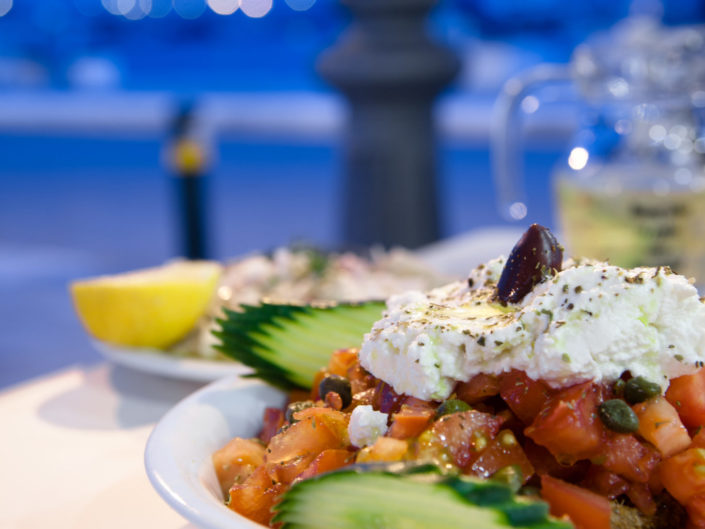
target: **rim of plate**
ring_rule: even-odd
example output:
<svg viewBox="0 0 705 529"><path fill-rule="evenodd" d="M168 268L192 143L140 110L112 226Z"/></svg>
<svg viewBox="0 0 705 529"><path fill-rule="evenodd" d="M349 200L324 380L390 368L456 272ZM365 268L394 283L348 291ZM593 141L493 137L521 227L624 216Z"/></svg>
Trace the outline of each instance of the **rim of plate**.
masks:
<svg viewBox="0 0 705 529"><path fill-rule="evenodd" d="M218 397L226 392L229 403L225 405L239 408L248 418L252 418L249 425L261 425L262 413L254 413L252 402L259 402L263 407L283 404L285 397L284 393L257 380L232 376L212 383L196 391L181 401L162 417L149 436L145 449L144 462L147 475L153 487L166 503L190 522L204 529L262 529L263 526L246 518L231 510L208 487L206 475L212 472L211 454L223 445L232 437L230 433L220 436L214 431L198 431L198 420L209 414L205 422L222 422L221 427L232 429L233 424L227 424L226 411L219 407ZM190 457L183 457L175 440L184 431L212 446Z"/></svg>
<svg viewBox="0 0 705 529"><path fill-rule="evenodd" d="M235 361L222 361L191 357L182 357L171 355L159 350L150 348L134 348L122 347L95 340L93 340L93 345L100 354L112 362L132 369L166 377L201 382L211 382L232 375L240 375L251 373L251 369Z"/></svg>

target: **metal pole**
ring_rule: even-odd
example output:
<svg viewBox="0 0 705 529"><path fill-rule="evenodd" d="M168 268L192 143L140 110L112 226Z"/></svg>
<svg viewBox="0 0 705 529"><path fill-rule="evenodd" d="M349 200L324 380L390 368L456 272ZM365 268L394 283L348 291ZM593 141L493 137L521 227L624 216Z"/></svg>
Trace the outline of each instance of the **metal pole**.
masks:
<svg viewBox="0 0 705 529"><path fill-rule="evenodd" d="M439 224L436 170L435 134L432 115L433 100L458 72L459 62L453 53L430 39L425 28L426 16L436 0L340 0L354 13L354 20L335 46L321 55L318 66L321 75L345 94L349 103L349 118L345 135L343 226L345 242L354 245L382 244L386 246L400 245L412 248L434 241L439 237Z"/></svg>

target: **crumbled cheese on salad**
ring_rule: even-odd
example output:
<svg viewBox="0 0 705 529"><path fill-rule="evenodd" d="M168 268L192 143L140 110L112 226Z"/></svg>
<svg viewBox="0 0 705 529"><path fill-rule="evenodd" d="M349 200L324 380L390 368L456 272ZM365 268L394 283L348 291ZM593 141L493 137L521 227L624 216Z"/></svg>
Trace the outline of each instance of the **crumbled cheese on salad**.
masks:
<svg viewBox="0 0 705 529"><path fill-rule="evenodd" d="M392 385L396 391L426 400L447 398L457 381L467 381L478 373L497 374L513 369L524 370L531 378L544 380L555 387L564 387L584 380L613 381L628 369L635 376L642 376L665 387L671 378L694 372L705 360L705 308L695 288L685 277L672 273L667 267L626 269L595 261L566 261L561 272L539 284L518 303L503 305L494 300L495 287L505 261L500 258L474 269L466 282L455 282L426 293L410 292L389 298L384 316L366 336L360 352L360 363L374 375Z"/></svg>
<svg viewBox="0 0 705 529"><path fill-rule="evenodd" d="M378 437L383 436L387 430L388 414L374 410L371 405L362 405L356 407L351 413L348 431L351 443L355 446L361 448L374 444Z"/></svg>

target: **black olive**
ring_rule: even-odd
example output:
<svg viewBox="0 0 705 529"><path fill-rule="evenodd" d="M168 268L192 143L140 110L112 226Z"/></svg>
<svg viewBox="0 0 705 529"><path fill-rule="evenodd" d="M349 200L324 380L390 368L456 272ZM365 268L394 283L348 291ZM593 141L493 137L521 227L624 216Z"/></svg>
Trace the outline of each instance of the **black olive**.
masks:
<svg viewBox="0 0 705 529"><path fill-rule="evenodd" d="M624 389L624 399L631 404L639 403L661 394L661 386L642 377L635 377L626 382Z"/></svg>
<svg viewBox="0 0 705 529"><path fill-rule="evenodd" d="M454 413L467 411L471 409L469 405L463 401L458 399L448 399L439 406L436 411L436 418L439 418L445 415L453 414Z"/></svg>
<svg viewBox="0 0 705 529"><path fill-rule="evenodd" d="M285 413L285 420L289 423L294 424L292 423L297 422L294 416L295 413L304 409L309 408L314 406L314 403L309 400L307 401L299 401L290 403L287 407Z"/></svg>
<svg viewBox="0 0 705 529"><path fill-rule="evenodd" d="M497 285L497 296L501 301L515 303L519 301L532 290L534 286L545 278L561 270L563 255L563 250L552 233L546 228L537 224L532 224L515 245L505 265Z"/></svg>
<svg viewBox="0 0 705 529"><path fill-rule="evenodd" d="M335 374L331 374L324 377L319 384L319 394L322 399L331 391L336 393L340 396L342 403L342 409L348 408L352 401L352 394L350 382L347 378Z"/></svg>
<svg viewBox="0 0 705 529"><path fill-rule="evenodd" d="M611 430L620 433L632 433L638 430L639 426L639 422L638 418L632 409L622 399L613 399L603 402L598 408L598 414L601 420L606 427Z"/></svg>

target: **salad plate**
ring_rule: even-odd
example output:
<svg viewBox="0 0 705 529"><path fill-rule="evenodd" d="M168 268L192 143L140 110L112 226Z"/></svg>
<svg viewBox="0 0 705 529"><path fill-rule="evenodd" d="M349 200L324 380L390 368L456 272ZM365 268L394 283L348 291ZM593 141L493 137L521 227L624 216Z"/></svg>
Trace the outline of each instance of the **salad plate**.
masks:
<svg viewBox="0 0 705 529"><path fill-rule="evenodd" d="M203 387L179 403L160 420L147 442L145 454L145 468L150 481L155 489L168 504L190 522L204 529L262 529L262 526L243 517L227 508L224 503L211 458L212 454L233 437L238 436L248 438L256 436L261 426L261 418L266 407L281 407L287 398L283 393L261 382L233 377L228 377Z"/></svg>
<svg viewBox="0 0 705 529"><path fill-rule="evenodd" d="M94 340L92 345L106 359L116 364L147 373L166 377L201 382L211 382L231 375L236 376L250 373L251 369L239 363L226 359L221 361L194 357L186 357L166 354L162 351L154 349L121 347Z"/></svg>

